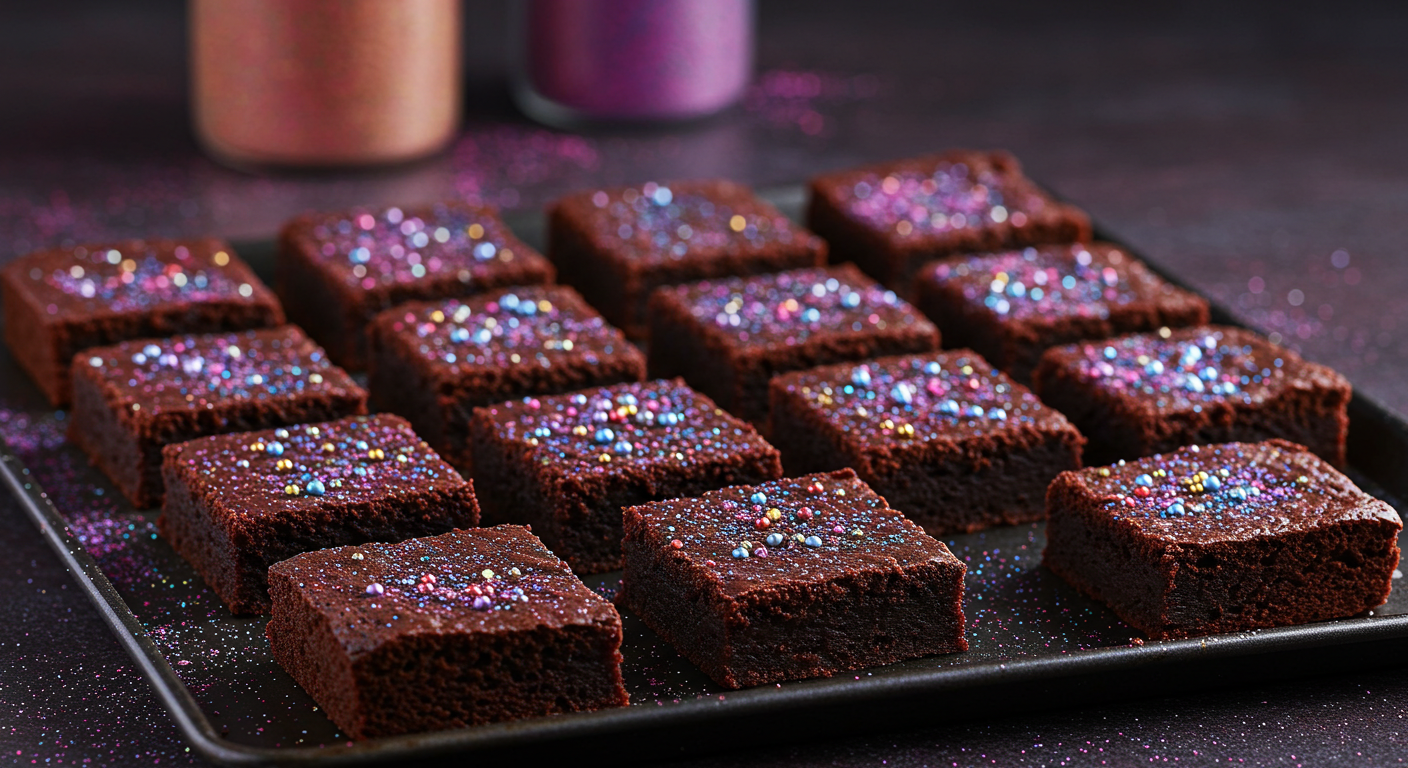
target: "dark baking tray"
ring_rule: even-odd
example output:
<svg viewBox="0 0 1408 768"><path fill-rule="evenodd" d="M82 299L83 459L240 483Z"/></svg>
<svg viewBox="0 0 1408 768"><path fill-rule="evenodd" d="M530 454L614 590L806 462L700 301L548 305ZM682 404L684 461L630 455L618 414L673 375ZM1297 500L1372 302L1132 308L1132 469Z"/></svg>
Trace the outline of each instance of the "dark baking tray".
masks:
<svg viewBox="0 0 1408 768"><path fill-rule="evenodd" d="M64 413L53 411L5 351L0 352L0 434L5 442L0 474L87 593L167 707L187 740L208 760L232 765L354 763L419 759L569 756L574 763L660 759L687 753L827 738L831 735L1187 689L1393 663L1408 635L1408 590L1395 590L1387 605L1358 618L1171 642L1145 642L1101 605L1084 598L1039 566L1044 527L1038 523L946 539L953 552L968 563L966 610L971 648L967 653L926 658L845 675L737 691L722 691L630 615L625 613L625 671L632 707L358 743L349 742L270 656L263 632L265 618L233 618L188 566L154 532L155 513L133 510L63 437ZM1390 501L1408 497L1408 425L1381 405L1357 394L1351 404L1350 458L1353 477L1367 490ZM268 279L274 255L272 241L235 243L235 247ZM510 216L510 224L531 244L543 242L541 214ZM790 215L800 215L804 192L795 186L766 194ZM612 574L587 581L608 596L618 581ZM1228 312L1215 307L1214 321L1235 324Z"/></svg>

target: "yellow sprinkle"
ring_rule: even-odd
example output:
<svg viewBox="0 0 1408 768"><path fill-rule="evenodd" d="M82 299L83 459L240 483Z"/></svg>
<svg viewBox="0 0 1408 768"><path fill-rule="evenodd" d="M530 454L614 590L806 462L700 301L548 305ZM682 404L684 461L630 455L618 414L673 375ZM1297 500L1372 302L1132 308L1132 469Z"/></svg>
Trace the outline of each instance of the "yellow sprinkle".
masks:
<svg viewBox="0 0 1408 768"><path fill-rule="evenodd" d="M498 251L499 256L502 261L508 262L513 260L514 254L512 250L507 248L503 248Z"/></svg>
<svg viewBox="0 0 1408 768"><path fill-rule="evenodd" d="M124 259L121 263L121 269L126 272L134 272L136 269L136 264L135 260L129 259Z"/></svg>
<svg viewBox="0 0 1408 768"><path fill-rule="evenodd" d="M839 488L834 491L835 495L839 497L844 497L846 494L844 489L839 489Z"/></svg>
<svg viewBox="0 0 1408 768"><path fill-rule="evenodd" d="M255 443L250 445L249 448L252 451L256 452L260 452L264 451L266 447L264 443L260 442Z"/></svg>
<svg viewBox="0 0 1408 768"><path fill-rule="evenodd" d="M319 373L314 373L309 376L309 382L313 384L319 384L323 383L323 378Z"/></svg>
<svg viewBox="0 0 1408 768"><path fill-rule="evenodd" d="M490 580L494 578L495 574L491 569L485 569L479 574L486 580Z"/></svg>
<svg viewBox="0 0 1408 768"><path fill-rule="evenodd" d="M913 437L915 434L915 428L910 424L902 424L897 427L896 432L899 436L909 438Z"/></svg>
<svg viewBox="0 0 1408 768"><path fill-rule="evenodd" d="M552 306L551 302L545 299L543 299L538 301L537 306L538 310L545 313L552 311Z"/></svg>
<svg viewBox="0 0 1408 768"><path fill-rule="evenodd" d="M772 521L778 521L783 516L780 510L776 508L770 508L766 514L767 518Z"/></svg>
<svg viewBox="0 0 1408 768"><path fill-rule="evenodd" d="M508 572L508 575L514 578L519 578L522 574L520 569L516 567L511 567Z"/></svg>
<svg viewBox="0 0 1408 768"><path fill-rule="evenodd" d="M330 453L335 452L336 448L331 442L322 444L321 449L326 453Z"/></svg>
<svg viewBox="0 0 1408 768"><path fill-rule="evenodd" d="M467 235L473 239L480 239L484 234L484 230L483 226L477 223L473 223L467 229Z"/></svg>
<svg viewBox="0 0 1408 768"><path fill-rule="evenodd" d="M564 351L571 351L574 347L574 342L569 339L562 341L561 346Z"/></svg>
<svg viewBox="0 0 1408 768"><path fill-rule="evenodd" d="M577 436L583 436L587 434L588 430L586 426L582 425L577 425L572 430L573 434Z"/></svg>
<svg viewBox="0 0 1408 768"><path fill-rule="evenodd" d="M736 232L742 232L746 227L746 219L741 215L737 215L732 216L729 223L731 229Z"/></svg>
<svg viewBox="0 0 1408 768"><path fill-rule="evenodd" d="M683 461L685 458L684 454L676 451L673 455L673 458L678 461Z"/></svg>
<svg viewBox="0 0 1408 768"><path fill-rule="evenodd" d="M445 317L442 311L437 309L432 312L430 316L432 321L436 323L441 323L445 321Z"/></svg>
<svg viewBox="0 0 1408 768"><path fill-rule="evenodd" d="M890 419L885 419L881 425L883 429L893 429L895 426L894 422Z"/></svg>
<svg viewBox="0 0 1408 768"><path fill-rule="evenodd" d="M1302 475L1297 477L1297 483L1302 484L1309 484L1309 479L1306 475Z"/></svg>
<svg viewBox="0 0 1408 768"><path fill-rule="evenodd" d="M611 455L603 453L599 455L598 459L600 463L610 463L611 459Z"/></svg>
<svg viewBox="0 0 1408 768"><path fill-rule="evenodd" d="M401 455L397 455L396 459L400 463L408 463L408 457L402 453Z"/></svg>
<svg viewBox="0 0 1408 768"><path fill-rule="evenodd" d="M284 471L292 469L294 465L292 461L288 459L279 459L276 463L276 468Z"/></svg>
<svg viewBox="0 0 1408 768"><path fill-rule="evenodd" d="M1171 331L1167 326L1161 327L1158 331L1159 336L1164 339L1169 339L1171 335Z"/></svg>
<svg viewBox="0 0 1408 768"><path fill-rule="evenodd" d="M1111 473L1109 469L1105 467L1097 469L1097 473L1102 477L1109 477Z"/></svg>
<svg viewBox="0 0 1408 768"><path fill-rule="evenodd" d="M218 266L224 266L228 265L230 259L228 253L224 251L217 251L213 256L213 262Z"/></svg>
<svg viewBox="0 0 1408 768"><path fill-rule="evenodd" d="M869 415L867 409L863 406L857 406L856 410L857 414L862 417L866 417ZM828 400L831 398L827 398Z"/></svg>
<svg viewBox="0 0 1408 768"><path fill-rule="evenodd" d="M901 235L910 235L913 229L911 222L903 220L896 224L896 231Z"/></svg>
<svg viewBox="0 0 1408 768"><path fill-rule="evenodd" d="M851 535L854 537L862 537L864 534L863 529L857 528L851 531Z"/></svg>
<svg viewBox="0 0 1408 768"><path fill-rule="evenodd" d="M368 451L368 458L375 460L379 460L384 459L385 455L384 451L379 448L373 448Z"/></svg>
<svg viewBox="0 0 1408 768"><path fill-rule="evenodd" d="M360 560L364 559L364 555L359 552L355 552L351 554L351 559Z"/></svg>
<svg viewBox="0 0 1408 768"><path fill-rule="evenodd" d="M299 490L298 486L291 484L286 485L284 490L287 495L295 496L299 494Z"/></svg>
<svg viewBox="0 0 1408 768"><path fill-rule="evenodd" d="M970 365L965 365L960 369L964 375L971 375L975 369Z"/></svg>

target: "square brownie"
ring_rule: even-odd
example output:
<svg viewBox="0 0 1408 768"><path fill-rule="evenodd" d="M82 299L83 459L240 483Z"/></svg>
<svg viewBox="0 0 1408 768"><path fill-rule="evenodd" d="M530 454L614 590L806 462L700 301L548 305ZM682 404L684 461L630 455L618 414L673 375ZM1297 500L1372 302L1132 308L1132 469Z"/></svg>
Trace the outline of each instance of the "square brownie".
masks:
<svg viewBox="0 0 1408 768"><path fill-rule="evenodd" d="M453 465L469 471L468 423L472 408L523 396L557 394L590 387L645 379L645 357L569 287L514 287L471 298L412 303L380 314L369 329L370 352L368 380L372 408L406 415L418 432Z"/></svg>
<svg viewBox="0 0 1408 768"><path fill-rule="evenodd" d="M1112 244L1092 243L1028 248L1018 251L973 255L927 265L916 278L915 303L942 330L946 346L971 348L1018 381L1027 383L1042 353L1051 346L1130 333L1208 323L1208 302L1161 279L1139 261Z"/></svg>
<svg viewBox="0 0 1408 768"><path fill-rule="evenodd" d="M852 261L888 287L907 292L913 275L926 262L954 254L1001 250L1041 244L1086 241L1092 237L1089 216L1074 206L1058 202L1025 177L1016 158L1006 152L958 151L878 164L818 176L811 181L807 225L828 241L833 262Z"/></svg>
<svg viewBox="0 0 1408 768"><path fill-rule="evenodd" d="M480 503L487 523L530 523L537 534L578 573L599 573L621 568L622 507L656 500L695 495L728 485L759 482L783 476L779 453L749 425L725 413L708 398L677 380L624 384L549 397L529 397L475 410L471 424L471 442Z"/></svg>
<svg viewBox="0 0 1408 768"><path fill-rule="evenodd" d="M767 417L769 379L778 373L886 355L935 351L939 346L939 330L913 308L848 264L821 269L802 269L771 275L705 281L657 290L650 302L651 338L649 365L652 376L682 376L695 388L707 394L727 410L762 425Z"/></svg>
<svg viewBox="0 0 1408 768"><path fill-rule="evenodd" d="M290 221L281 229L275 288L284 299L291 319L327 348L334 361L354 372L365 367L367 351L366 328L376 314L406 301L468 296L504 286L550 283L555 275L551 263L516 237L492 210L456 202L409 208L363 209L306 214Z"/></svg>
<svg viewBox="0 0 1408 768"><path fill-rule="evenodd" d="M267 574L269 566L300 553L337 546L378 541L394 542L478 525L479 512L471 483L463 478L420 439L405 420L387 413L286 428L210 436L164 447L162 468L166 492L158 530L179 554L193 565L233 614L264 613L270 609Z"/></svg>
<svg viewBox="0 0 1408 768"><path fill-rule="evenodd" d="M972 532L994 525L1044 519L1046 486L1060 472L1079 468L1083 438L1064 416L968 350L883 358L856 365L843 364L784 374L771 379L771 441L779 448L789 475L852 467L867 484L932 535Z"/></svg>
<svg viewBox="0 0 1408 768"><path fill-rule="evenodd" d="M1044 402L1066 414L1088 438L1087 463L1102 464L1165 452L1183 445L1228 442L1255 442L1279 436L1305 446L1330 463L1344 467L1351 385L1343 376L1324 366L1306 361L1294 352L1273 344L1254 332L1230 327L1201 326L1051 348L1044 354L1033 376L1033 388Z"/></svg>
<svg viewBox="0 0 1408 768"><path fill-rule="evenodd" d="M792 222L770 204L757 198L748 187L728 181L708 180L582 191L561 199L549 207L549 255L564 280L575 286L614 323L635 338L647 334L647 301L656 287L727 276L743 276L826 264L826 242Z"/></svg>
<svg viewBox="0 0 1408 768"><path fill-rule="evenodd" d="M331 364L322 350L294 325L235 333L174 336L170 338L139 340L86 350L72 361L73 403L67 434L140 510L157 506L162 501L162 446L209 435L328 420L366 412L366 393L342 370Z"/></svg>
<svg viewBox="0 0 1408 768"><path fill-rule="evenodd" d="M625 706L629 703L620 672L622 625L614 606L587 587L525 527L501 526L488 529L463 530L391 544L369 544L304 553L273 566L268 573L274 613L266 628L272 654L342 730L357 739L454 728L560 713Z"/></svg>
<svg viewBox="0 0 1408 768"><path fill-rule="evenodd" d="M1400 517L1391 506L1362 492L1354 483L1305 448L1282 440L1183 447L1172 452L1111 466L1064 473L1050 485L1044 564L1089 597L1105 602L1120 618L1151 638L1164 640L1353 616L1385 602L1399 558Z"/></svg>
<svg viewBox="0 0 1408 768"><path fill-rule="evenodd" d="M625 509L625 568L618 600L722 686L735 688L836 673L920 656L967 650L963 610L965 566L938 540L933 539L847 469L713 491L695 499L668 500Z"/></svg>
<svg viewBox="0 0 1408 768"><path fill-rule="evenodd" d="M277 299L225 242L216 239L128 241L38 251L10 262L0 272L0 300L4 304L5 337L13 356L56 407L71 403L70 365L79 350L133 339L191 333L234 331L281 325L285 317Z"/></svg>

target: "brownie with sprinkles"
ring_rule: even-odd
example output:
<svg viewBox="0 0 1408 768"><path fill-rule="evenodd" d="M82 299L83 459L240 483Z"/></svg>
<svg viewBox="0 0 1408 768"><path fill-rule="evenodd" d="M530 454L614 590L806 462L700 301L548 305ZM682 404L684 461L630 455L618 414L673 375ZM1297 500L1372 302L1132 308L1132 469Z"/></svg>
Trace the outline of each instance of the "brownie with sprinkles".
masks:
<svg viewBox="0 0 1408 768"><path fill-rule="evenodd" d="M33 253L10 262L0 273L0 300L4 306L5 338L13 356L56 407L71 402L70 364L80 350L138 338L168 336L176 334L233 331L282 325L285 316L277 299L225 242L212 239L188 240L137 240L59 248Z"/></svg>
<svg viewBox="0 0 1408 768"><path fill-rule="evenodd" d="M779 453L748 424L735 418L677 379L589 389L565 395L526 398L475 409L471 423L471 444L480 502L486 523L526 523L578 573L599 573L621 568L622 507L663 499L692 496L729 485L761 482L783 476Z"/></svg>
<svg viewBox="0 0 1408 768"><path fill-rule="evenodd" d="M408 301L468 296L507 286L552 283L555 273L550 263L512 233L493 210L461 203L443 203L421 207L373 209L360 208L336 212L304 214L287 223L280 232L275 288L284 299L292 322L296 323L327 348L334 361L354 372L365 368L367 352L366 328L377 313Z"/></svg>
<svg viewBox="0 0 1408 768"><path fill-rule="evenodd" d="M620 670L622 623L612 604L589 589L525 527L505 525L486 529L463 530L391 544L366 544L304 553L273 566L269 572L273 614L266 630L273 655L343 731L357 739L448 729L553 714L629 705Z"/></svg>
<svg viewBox="0 0 1408 768"><path fill-rule="evenodd" d="M380 314L369 329L370 353L368 380L372 408L404 414L426 440L456 467L469 471L468 425L471 408L529 395L559 394L589 387L645 380L645 357L571 288L556 286L511 288L472 298L413 303Z"/></svg>
<svg viewBox="0 0 1408 768"><path fill-rule="evenodd" d="M971 348L1018 381L1027 383L1043 352L1053 346L1132 333L1205 324L1210 319L1207 301L1163 280L1137 259L1110 243L1092 243L1043 247L968 256L926 265L916 279L915 304L939 326L949 347Z"/></svg>
<svg viewBox="0 0 1408 768"><path fill-rule="evenodd" d="M722 686L736 688L837 673L921 656L966 651L963 607L965 567L941 542L929 536L848 469L713 491L695 499L675 499L625 509L625 566L618 600Z"/></svg>
<svg viewBox="0 0 1408 768"><path fill-rule="evenodd" d="M108 476L138 509L156 507L162 500L162 449L166 445L209 435L328 420L366 412L366 393L341 369L331 364L322 350L295 326L221 334L182 335L161 339L134 340L83 351L71 364L74 395L67 436Z"/></svg>
<svg viewBox="0 0 1408 768"><path fill-rule="evenodd" d="M1045 518L1045 487L1062 471L1079 469L1083 438L1065 417L971 351L959 350L821 367L777 376L771 381L771 441L779 448L789 475L851 467L872 488L932 535L972 532L994 525L1024 522Z"/></svg>
<svg viewBox="0 0 1408 768"><path fill-rule="evenodd" d="M1042 400L1066 414L1088 438L1087 463L1100 464L1165 452L1183 445L1228 442L1254 442L1279 436L1305 446L1334 465L1344 466L1351 383L1328 367L1312 363L1248 330L1228 327L1201 326L1049 348L1033 374L1033 387Z"/></svg>
<svg viewBox="0 0 1408 768"><path fill-rule="evenodd" d="M162 471L166 492L157 530L195 568L233 614L265 613L270 609L267 574L269 566L305 551L376 541L392 542L477 526L479 512L472 486L420 439L404 419L390 414L348 417L336 421L205 437L164 447Z"/></svg>
<svg viewBox="0 0 1408 768"><path fill-rule="evenodd" d="M1276 439L1263 442L1191 446L1140 460L1061 474L1050 486L1044 564L1083 593L1108 605L1121 619L1153 639L1173 639L1354 616L1385 602L1400 555L1397 538L1403 524L1393 507L1364 493L1349 479L1302 446Z"/></svg>
<svg viewBox="0 0 1408 768"><path fill-rule="evenodd" d="M1057 201L1024 176L1018 161L1007 152L957 151L879 164L823 175L811 180L807 224L830 244L832 261L852 261L887 286L905 292L912 277L925 262L955 254L1002 250L1040 244L1086 241L1092 237L1089 217L1078 208Z"/></svg>
<svg viewBox="0 0 1408 768"><path fill-rule="evenodd" d="M937 351L940 335L935 326L892 292L883 288L849 264L826 268L795 270L772 275L704 281L656 290L650 303L651 339L649 365L652 376L681 376L728 410L761 425L767 419L768 381L778 373L887 355Z"/></svg>
<svg viewBox="0 0 1408 768"><path fill-rule="evenodd" d="M564 280L574 285L615 324L637 338L648 332L647 302L654 288L711 278L749 275L825 265L826 242L789 220L745 186L728 181L708 180L582 191L559 200L549 210L549 255Z"/></svg>

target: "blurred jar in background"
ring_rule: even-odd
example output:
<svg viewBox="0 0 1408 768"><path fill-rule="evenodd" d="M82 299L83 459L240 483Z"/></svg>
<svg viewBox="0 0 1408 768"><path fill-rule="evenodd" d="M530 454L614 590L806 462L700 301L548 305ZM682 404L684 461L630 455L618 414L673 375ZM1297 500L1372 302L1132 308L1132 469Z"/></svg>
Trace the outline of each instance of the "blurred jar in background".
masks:
<svg viewBox="0 0 1408 768"><path fill-rule="evenodd" d="M201 143L217 158L237 165L325 167L386 164L412 160L441 150L455 136L461 103L460 0L190 0L190 36L194 124Z"/></svg>
<svg viewBox="0 0 1408 768"><path fill-rule="evenodd" d="M536 120L563 127L596 123L681 121L707 116L728 107L740 97L752 73L754 12L752 0L519 0L516 19L519 51L514 86L519 107Z"/></svg>

